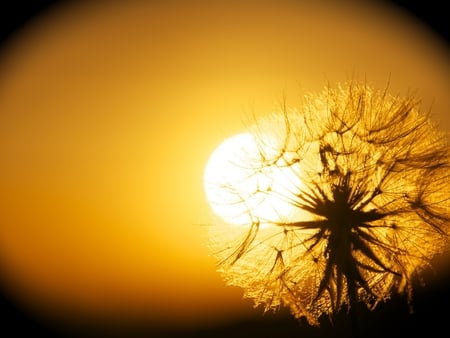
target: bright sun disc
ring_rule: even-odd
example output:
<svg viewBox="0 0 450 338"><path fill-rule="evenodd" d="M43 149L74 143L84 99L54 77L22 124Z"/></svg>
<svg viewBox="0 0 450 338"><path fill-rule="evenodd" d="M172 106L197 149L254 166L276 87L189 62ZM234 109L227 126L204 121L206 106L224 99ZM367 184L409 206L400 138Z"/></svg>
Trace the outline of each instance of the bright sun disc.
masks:
<svg viewBox="0 0 450 338"><path fill-rule="evenodd" d="M290 196L289 186L293 186L292 181L296 178L290 169L264 166L261 146L255 142L254 136L249 133L242 133L226 139L212 154L205 169L204 180L206 196L214 212L228 223L237 224L248 224L253 222L266 223L278 222L288 217L294 211L294 207L283 196Z"/></svg>

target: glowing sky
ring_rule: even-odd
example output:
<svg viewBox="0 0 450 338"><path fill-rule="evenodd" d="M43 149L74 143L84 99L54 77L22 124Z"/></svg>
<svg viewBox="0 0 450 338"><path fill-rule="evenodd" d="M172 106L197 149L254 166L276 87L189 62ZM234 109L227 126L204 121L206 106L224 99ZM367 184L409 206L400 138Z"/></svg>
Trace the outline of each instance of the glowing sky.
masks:
<svg viewBox="0 0 450 338"><path fill-rule="evenodd" d="M424 111L432 107L433 117L444 130L450 130L448 50L444 43L412 19L388 7L342 2L336 7L325 1L313 6L291 1L144 2L140 1L112 2L60 5L36 18L3 47L0 56L0 268L7 289L20 303L37 311L109 319L113 318L138 319L195 325L234 317L255 315L250 302L242 300L241 290L224 286L206 247L207 224L214 220L203 190L203 172L209 156L224 139L244 130L251 115L273 111L284 96L292 106L304 92L319 90L328 82L343 81L356 77L384 88L389 80L393 94L415 91L423 100Z"/></svg>

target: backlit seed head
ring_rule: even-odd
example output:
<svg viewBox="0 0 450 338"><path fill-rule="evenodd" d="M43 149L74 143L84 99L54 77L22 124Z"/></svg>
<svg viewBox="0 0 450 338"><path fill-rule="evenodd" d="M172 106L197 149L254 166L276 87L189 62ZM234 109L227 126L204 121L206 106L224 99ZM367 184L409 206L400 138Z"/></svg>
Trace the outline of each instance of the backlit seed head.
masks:
<svg viewBox="0 0 450 338"><path fill-rule="evenodd" d="M211 247L219 262L219 269L228 284L242 287L249 298L266 310L287 306L295 317L305 317L311 325L318 325L320 315L331 315L343 307L363 302L371 309L397 292L410 294L413 279L428 267L431 259L448 248L450 196L450 170L449 149L446 136L437 130L427 115L419 112L419 102L413 97L393 97L385 90L376 90L366 84L350 83L325 88L321 94L306 96L303 104L295 109L283 107L279 112L260 118L249 130L258 142L258 160L251 164L254 171L267 176L271 188L253 193L271 195L292 206L292 212L268 219L252 217L253 209L247 209L251 222L237 226L224 223L211 226ZM234 186L221 187L239 195ZM287 179L278 179L280 167Z"/></svg>

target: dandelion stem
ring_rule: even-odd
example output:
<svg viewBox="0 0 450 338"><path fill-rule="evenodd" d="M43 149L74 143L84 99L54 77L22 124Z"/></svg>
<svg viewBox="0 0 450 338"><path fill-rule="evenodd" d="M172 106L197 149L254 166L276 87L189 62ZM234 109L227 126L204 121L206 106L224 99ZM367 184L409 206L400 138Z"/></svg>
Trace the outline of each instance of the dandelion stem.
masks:
<svg viewBox="0 0 450 338"><path fill-rule="evenodd" d="M357 305L358 301L357 297L356 286L353 280L350 280L348 284L349 284L349 313L351 328L351 337L354 338L361 338L361 335L359 323L358 312Z"/></svg>

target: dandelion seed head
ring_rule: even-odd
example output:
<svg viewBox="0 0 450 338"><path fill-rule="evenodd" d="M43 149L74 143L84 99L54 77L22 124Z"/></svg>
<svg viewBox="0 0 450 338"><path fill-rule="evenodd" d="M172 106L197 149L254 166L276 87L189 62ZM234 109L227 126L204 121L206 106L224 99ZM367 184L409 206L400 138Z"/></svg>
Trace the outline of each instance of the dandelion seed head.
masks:
<svg viewBox="0 0 450 338"><path fill-rule="evenodd" d="M310 324L318 325L320 316L333 314L344 306L348 307L360 300L371 310L380 302L389 299L394 292L410 294L413 278L429 267L431 258L448 248L450 228L450 157L446 136L435 127L428 116L420 112L420 102L412 96L403 97L390 95L386 89L377 90L364 83L353 82L326 87L320 94L306 95L301 106L294 108L282 107L279 112L260 118L249 129L257 142L260 162L256 165L268 175L281 168L287 180L272 179L266 194L290 204L294 212L265 221L264 228L252 209L246 210L251 221L246 224L232 225L223 222L211 227L211 249L219 263L219 269L227 284L242 287L245 296L254 300L255 306L262 306L266 312L287 306L296 318L305 317ZM225 187L231 191L236 187Z"/></svg>

